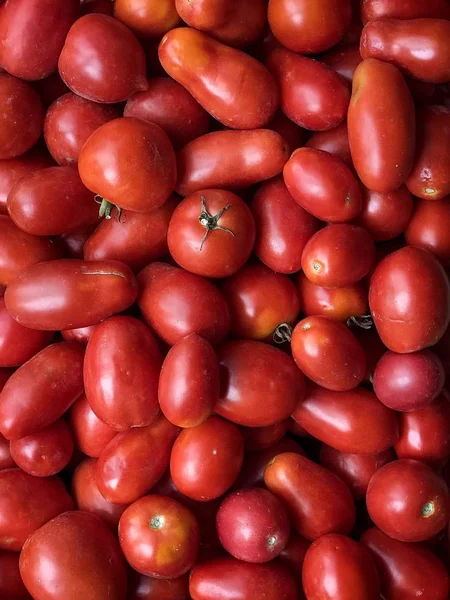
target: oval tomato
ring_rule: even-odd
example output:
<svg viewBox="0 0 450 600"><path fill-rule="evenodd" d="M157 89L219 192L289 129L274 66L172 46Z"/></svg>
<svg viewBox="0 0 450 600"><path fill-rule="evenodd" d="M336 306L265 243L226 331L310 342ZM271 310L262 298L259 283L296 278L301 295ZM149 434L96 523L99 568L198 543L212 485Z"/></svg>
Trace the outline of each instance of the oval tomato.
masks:
<svg viewBox="0 0 450 600"><path fill-rule="evenodd" d="M349 144L347 123L345 122L333 128L323 131L316 132L311 136L305 146L308 147L324 151L340 159L349 167L353 167L353 164Z"/></svg>
<svg viewBox="0 0 450 600"><path fill-rule="evenodd" d="M85 394L82 394L78 400L72 405L69 416L72 434L77 448L84 454L88 456L97 458L105 447L113 438L117 432L97 417L90 407Z"/></svg>
<svg viewBox="0 0 450 600"><path fill-rule="evenodd" d="M450 225L450 196L445 198L431 202L428 200L418 200L415 205L414 211L405 232L405 239L409 245L431 252L441 263L445 267L450 267L450 241L447 235Z"/></svg>
<svg viewBox="0 0 450 600"><path fill-rule="evenodd" d="M83 249L86 242L89 237L95 230L98 224L98 220L95 222L60 235L56 237L56 242L61 249L65 258L72 258L83 259Z"/></svg>
<svg viewBox="0 0 450 600"><path fill-rule="evenodd" d="M15 462L12 458L10 450L10 442L0 434L0 471L6 469L12 468L16 466Z"/></svg>
<svg viewBox="0 0 450 600"><path fill-rule="evenodd" d="M418 3L414 0L403 0L400 2L397 0L366 0L361 6L361 18L364 24L372 20L384 18L407 19L412 19L426 17L446 18L450 17L450 8L446 0L431 0L425 4Z"/></svg>
<svg viewBox="0 0 450 600"><path fill-rule="evenodd" d="M288 430L290 419L285 419L277 423L264 427L247 427L241 426L240 429L244 439L244 447L246 452L250 452L263 450L272 446L282 439Z"/></svg>
<svg viewBox="0 0 450 600"><path fill-rule="evenodd" d="M343 45L329 51L325 54L321 56L321 61L328 65L349 83L351 84L356 68L363 60L360 53L359 44L353 44L351 45ZM357 40L359 43L359 34Z"/></svg>
<svg viewBox="0 0 450 600"><path fill-rule="evenodd" d="M292 121L280 110L277 110L273 118L267 126L267 128L279 134L285 141L289 148L288 156L296 149L304 145L305 140L307 136L307 132Z"/></svg>
<svg viewBox="0 0 450 600"><path fill-rule="evenodd" d="M189 573L177 578L169 579L157 579L153 577L148 577L133 571L128 579L128 593L133 600L190 600L189 591Z"/></svg>
<svg viewBox="0 0 450 600"><path fill-rule="evenodd" d="M363 206L358 221L371 235L375 241L382 241L394 239L406 230L409 222L413 213L413 200L407 188L404 185L396 190L384 193L376 192L363 188Z"/></svg>
<svg viewBox="0 0 450 600"><path fill-rule="evenodd" d="M67 341L75 341L86 346L96 326L88 326L86 327L73 329L63 330L61 332L62 337Z"/></svg>
<svg viewBox="0 0 450 600"><path fill-rule="evenodd" d="M114 14L115 18L122 22L139 36L146 38L159 38L171 29L177 26L180 22L180 18L175 7L175 0L151 0L143 4L138 0L116 0L114 4Z"/></svg>

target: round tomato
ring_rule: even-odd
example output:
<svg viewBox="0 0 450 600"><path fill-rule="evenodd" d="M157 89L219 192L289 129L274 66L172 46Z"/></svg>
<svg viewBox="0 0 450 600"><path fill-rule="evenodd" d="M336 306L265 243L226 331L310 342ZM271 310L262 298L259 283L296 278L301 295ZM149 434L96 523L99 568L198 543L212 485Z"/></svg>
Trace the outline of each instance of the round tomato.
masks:
<svg viewBox="0 0 450 600"><path fill-rule="evenodd" d="M160 39L166 32L177 26L180 22L180 18L175 7L175 0L148 0L143 4L138 0L115 0L114 5L114 16L138 35L139 37Z"/></svg>

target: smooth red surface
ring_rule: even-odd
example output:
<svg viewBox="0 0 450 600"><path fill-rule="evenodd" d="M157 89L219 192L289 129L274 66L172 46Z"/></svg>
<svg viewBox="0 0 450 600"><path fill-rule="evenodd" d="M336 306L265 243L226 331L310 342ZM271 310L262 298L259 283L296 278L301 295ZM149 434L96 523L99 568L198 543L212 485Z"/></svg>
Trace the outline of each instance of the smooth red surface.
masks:
<svg viewBox="0 0 450 600"><path fill-rule="evenodd" d="M144 4L138 0L116 0L114 4L114 17L126 25L140 37L158 39L168 31L179 24L180 18L175 7L175 0L148 0Z"/></svg>
<svg viewBox="0 0 450 600"><path fill-rule="evenodd" d="M128 579L128 592L132 600L190 600L189 591L189 573L180 577L172 579L158 579L133 572Z"/></svg>
<svg viewBox="0 0 450 600"><path fill-rule="evenodd" d="M321 61L323 62L332 68L348 82L351 83L353 79L354 73L357 67L363 60L361 56L358 44L353 44L349 45L343 45L329 51L325 54L321 56ZM359 34L358 36L356 41L359 41Z"/></svg>
<svg viewBox="0 0 450 600"><path fill-rule="evenodd" d="M305 145L308 147L313 148L327 152L341 159L348 167L353 167L352 157L351 156L348 135L347 123L344 122L336 127L325 131L315 132L309 139Z"/></svg>
<svg viewBox="0 0 450 600"><path fill-rule="evenodd" d="M32 600L31 596L28 593L21 579L19 568L19 553L6 552L0 551L0 594L9 600Z"/></svg>
<svg viewBox="0 0 450 600"><path fill-rule="evenodd" d="M405 239L409 245L431 252L441 263L445 267L450 267L450 240L447 234L450 226L450 196L434 201L426 200L417 200L412 217L405 231Z"/></svg>
<svg viewBox="0 0 450 600"><path fill-rule="evenodd" d="M358 222L369 232L374 240L378 242L393 239L402 234L407 228L413 213L413 200L410 193L405 185L393 191L382 193L372 191L362 186L362 210L359 216Z"/></svg>
<svg viewBox="0 0 450 600"><path fill-rule="evenodd" d="M87 456L97 458L106 445L111 441L116 434L116 431L99 419L92 410L84 393L76 401L72 406L69 415L71 429L76 447Z"/></svg>
<svg viewBox="0 0 450 600"><path fill-rule="evenodd" d="M383 18L412 19L425 17L450 18L450 9L447 0L431 0L425 3L417 3L416 0L365 0L361 7L361 18L364 24L368 21Z"/></svg>

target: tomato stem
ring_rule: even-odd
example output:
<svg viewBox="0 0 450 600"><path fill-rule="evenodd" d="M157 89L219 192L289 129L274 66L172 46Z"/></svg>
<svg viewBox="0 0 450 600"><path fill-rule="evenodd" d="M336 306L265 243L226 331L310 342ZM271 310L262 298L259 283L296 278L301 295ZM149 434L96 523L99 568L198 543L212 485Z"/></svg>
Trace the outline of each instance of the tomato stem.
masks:
<svg viewBox="0 0 450 600"><path fill-rule="evenodd" d="M117 208L118 216L119 223L121 217L122 209L118 206L110 202L106 199L101 197L100 195L95 195L94 199L96 203L100 204L99 214L99 218L111 219L111 213L113 208Z"/></svg>
<svg viewBox="0 0 450 600"><path fill-rule="evenodd" d="M365 330L371 329L374 325L374 323L371 314L367 315L359 316L354 316L350 317L347 321L347 327L352 328L359 327Z"/></svg>
<svg viewBox="0 0 450 600"><path fill-rule="evenodd" d="M282 323L274 330L273 337L273 341L277 344L282 344L289 341L290 343L293 329L290 325L286 323Z"/></svg>
<svg viewBox="0 0 450 600"><path fill-rule="evenodd" d="M201 242L200 247L200 252L202 249L204 244L211 230L220 230L228 233L235 237L235 233L231 229L219 225L218 222L222 216L225 211L229 210L232 206L232 204L229 204L224 207L215 215L211 215L208 211L206 207L206 200L204 196L200 196L201 200L201 213L198 218L200 223L206 230Z"/></svg>

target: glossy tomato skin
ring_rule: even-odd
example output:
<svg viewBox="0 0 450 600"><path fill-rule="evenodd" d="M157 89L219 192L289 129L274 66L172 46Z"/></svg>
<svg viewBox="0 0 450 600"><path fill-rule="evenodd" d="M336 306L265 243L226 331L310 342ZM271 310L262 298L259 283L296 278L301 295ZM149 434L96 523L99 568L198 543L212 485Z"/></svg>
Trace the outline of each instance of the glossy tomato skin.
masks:
<svg viewBox="0 0 450 600"><path fill-rule="evenodd" d="M306 138L307 132L292 121L279 109L267 126L267 128L276 132L283 138L289 147L289 154L299 147L303 146Z"/></svg>
<svg viewBox="0 0 450 600"><path fill-rule="evenodd" d="M432 0L426 4L418 3L413 0L366 0L361 6L361 18L364 24L372 20L385 18L404 19L411 19L431 17L440 18L448 18L450 15L450 8L445 0Z"/></svg>
<svg viewBox="0 0 450 600"><path fill-rule="evenodd" d="M363 188L362 193L363 200L361 213L359 216L358 222L370 233L375 241L384 241L394 239L405 231L413 213L413 201L410 193L405 185L404 185L393 191L384 193L376 192Z"/></svg>
<svg viewBox="0 0 450 600"><path fill-rule="evenodd" d="M443 269L433 255L421 249L406 247L391 254L379 263L370 281L369 303L376 328L383 342L390 351L401 353L415 352L436 344L445 332L450 318L449 304L450 300L450 289L448 279Z"/></svg>
<svg viewBox="0 0 450 600"><path fill-rule="evenodd" d="M256 129L249 131L240 131L230 130L213 132L200 137L187 144L177 155L178 175L176 190L180 195L185 196L202 189L211 188L241 189L270 178L279 174L289 157L289 148L282 136L275 132L268 129Z"/></svg>
<svg viewBox="0 0 450 600"><path fill-rule="evenodd" d="M137 0L115 0L114 5L114 14L115 18L122 22L140 37L147 38L159 38L171 29L177 26L180 22L180 17L177 12L174 0L151 0L143 4Z"/></svg>
<svg viewBox="0 0 450 600"><path fill-rule="evenodd" d="M256 129L267 124L275 113L278 103L278 93L276 83L265 67L249 55L225 45L194 29L186 28L176 28L165 35L159 46L159 59L167 74L187 89L209 114L223 124L234 129Z"/></svg>
<svg viewBox="0 0 450 600"><path fill-rule="evenodd" d="M98 418L92 410L84 393L82 394L71 407L69 416L72 434L77 448L87 456L97 458L105 447L113 438L117 432Z"/></svg>
<svg viewBox="0 0 450 600"><path fill-rule="evenodd" d="M240 429L244 439L245 452L250 452L262 450L269 448L281 440L288 430L290 419L285 419L274 424L264 427L245 427L241 426Z"/></svg>
<svg viewBox="0 0 450 600"><path fill-rule="evenodd" d="M339 46L336 48L329 51L325 54L321 56L321 61L329 66L345 79L348 83L352 82L355 70L362 60L358 44ZM359 37L358 35L357 41L359 41Z"/></svg>
<svg viewBox="0 0 450 600"><path fill-rule="evenodd" d="M359 543L345 536L336 534L328 534L312 543L306 554L303 565L303 584L305 593L308 600L351 600L355 598L359 600L380 600L380 580L373 560L369 552Z"/></svg>
<svg viewBox="0 0 450 600"><path fill-rule="evenodd" d="M219 350L219 357L221 364L221 391L219 400L214 411L221 416L238 424L251 427L261 427L271 425L289 417L297 404L304 397L305 389L304 377L291 358L282 351L267 344L250 340L228 341Z"/></svg>
<svg viewBox="0 0 450 600"><path fill-rule="evenodd" d="M163 413L170 422L180 427L193 427L205 421L212 413L219 396L219 362L217 356L209 342L198 335L194 333L183 338L170 349L164 360L160 374L158 392L159 405Z"/></svg>
<svg viewBox="0 0 450 600"><path fill-rule="evenodd" d="M324 151L341 159L347 166L352 167L353 165L349 144L347 123L345 121L336 127L324 131L314 132L305 145L308 147Z"/></svg>
<svg viewBox="0 0 450 600"><path fill-rule="evenodd" d="M135 301L138 291L136 281L130 269L125 264L115 261L84 261L76 259L66 259L37 264L21 273L7 289L5 296L5 303L8 311L14 319L25 326L41 330L63 330L95 325L109 316L122 311L129 307Z"/></svg>
<svg viewBox="0 0 450 600"><path fill-rule="evenodd" d="M10 600L32 600L31 596L28 593L21 579L19 568L19 553L6 552L0 551L0 592L1 596Z"/></svg>
<svg viewBox="0 0 450 600"><path fill-rule="evenodd" d="M12 374L13 374L14 370L13 368L0 368L0 391L1 391Z"/></svg>
<svg viewBox="0 0 450 600"><path fill-rule="evenodd" d="M18 369L9 379L0 394L0 431L8 439L17 439L34 433L53 423L70 407L83 391L82 371L83 367L84 347L74 342L62 342L46 347Z"/></svg>
<svg viewBox="0 0 450 600"><path fill-rule="evenodd" d="M298 589L298 600L305 600L302 582L302 569L305 556L311 542L305 538L292 531L291 532L288 543L284 550L279 554L279 561L289 569L296 581Z"/></svg>
<svg viewBox="0 0 450 600"><path fill-rule="evenodd" d="M162 416L153 423L147 427L135 428L117 434L106 446L102 451L97 462L96 477L96 482L101 493L108 501L119 504L125 504L133 502L147 493L157 482L162 476L169 465L170 454L174 441L178 435L179 429Z"/></svg>
<svg viewBox="0 0 450 600"><path fill-rule="evenodd" d="M230 317L226 302L219 290L210 282L198 276L164 263L151 263L139 275L138 279L140 286L139 306L144 319L157 334L162 339L168 344L173 345L188 334L196 333L214 345L224 340L230 329Z"/></svg>
<svg viewBox="0 0 450 600"><path fill-rule="evenodd" d="M0 471L6 469L12 468L16 466L16 465L11 455L10 448L10 442L0 434Z"/></svg>
<svg viewBox="0 0 450 600"><path fill-rule="evenodd" d="M434 600L447 600L449 592L449 577L445 567L433 552L421 545L402 542L393 539L375 527L371 527L362 535L361 542L370 552L380 577L381 589L383 595L394 600L407 600L422 596Z"/></svg>
<svg viewBox="0 0 450 600"><path fill-rule="evenodd" d="M158 579L140 574L136 572L132 572L128 579L128 591L129 595L132 600L190 600L189 591L189 573L174 579Z"/></svg>
<svg viewBox="0 0 450 600"><path fill-rule="evenodd" d="M404 183L413 165L415 142L415 114L413 101L407 85L399 70L394 66L369 57L357 67L353 81L352 96L348 113L348 127L350 147L354 165L358 175L364 185L375 192L391 192ZM371 144L366 144L367 139L371 140Z"/></svg>
<svg viewBox="0 0 450 600"><path fill-rule="evenodd" d="M56 237L56 243L61 250L65 258L72 258L83 259L83 247L89 237L95 230L98 224L98 218L95 222L60 235Z"/></svg>
<svg viewBox="0 0 450 600"><path fill-rule="evenodd" d="M67 341L75 341L86 346L96 326L88 326L86 327L73 329L63 330L61 332L62 337Z"/></svg>
<svg viewBox="0 0 450 600"><path fill-rule="evenodd" d="M120 552L119 545L110 529L96 516L82 511L71 511L60 515L42 527L28 539L20 558L20 573L28 590L36 600L56 600L62 596L68 600L75 600L83 596L87 600L98 600L108 597L112 600L126 600L126 573L125 562Z"/></svg>
<svg viewBox="0 0 450 600"><path fill-rule="evenodd" d="M81 0L80 7L81 15L92 13L99 13L108 15L112 16L113 12L113 6L111 0Z"/></svg>
<svg viewBox="0 0 450 600"><path fill-rule="evenodd" d="M237 427L233 424L213 416L195 427L183 430L175 442L172 451L170 461L170 472L174 483L177 489L186 496L200 502L212 500L219 497L232 486L238 475L242 465L244 453L244 445L242 436Z"/></svg>
<svg viewBox="0 0 450 600"><path fill-rule="evenodd" d="M446 234L450 225L450 195L440 200L433 201L425 200L417 200L412 217L405 231L405 239L409 245L429 251L439 260L444 267L450 267L450 244L448 236Z"/></svg>
<svg viewBox="0 0 450 600"><path fill-rule="evenodd" d="M26 539L35 531L50 520L65 511L73 509L73 502L63 484L57 477L41 478L36 478L18 469L8 469L0 471L0 516L0 550L15 552L20 551Z"/></svg>
<svg viewBox="0 0 450 600"><path fill-rule="evenodd" d="M383 452L395 443L399 436L397 419L394 412L383 405L372 392L361 387L345 392L337 392L325 389L315 385L309 385L307 391L305 399L298 404L293 416L296 421L309 433L321 441L342 452L357 454L371 454Z"/></svg>
<svg viewBox="0 0 450 600"><path fill-rule="evenodd" d="M406 459L401 459L387 464L376 472L369 483L366 500L368 512L374 524L385 533L394 539L406 542L416 542L430 539L444 528L448 521L449 515L449 493L445 482L438 474L425 464L416 460Z"/></svg>

